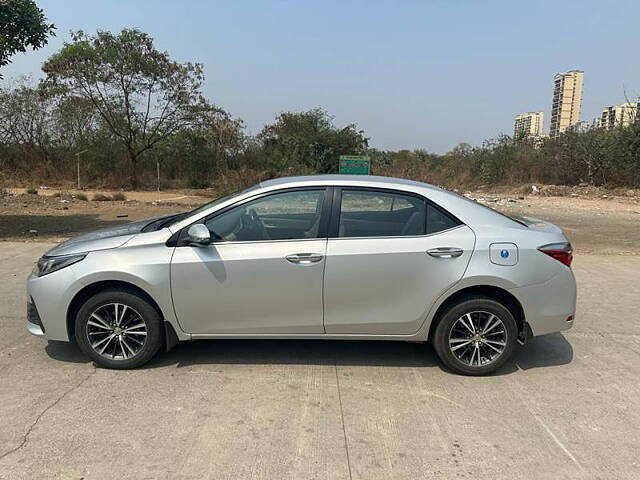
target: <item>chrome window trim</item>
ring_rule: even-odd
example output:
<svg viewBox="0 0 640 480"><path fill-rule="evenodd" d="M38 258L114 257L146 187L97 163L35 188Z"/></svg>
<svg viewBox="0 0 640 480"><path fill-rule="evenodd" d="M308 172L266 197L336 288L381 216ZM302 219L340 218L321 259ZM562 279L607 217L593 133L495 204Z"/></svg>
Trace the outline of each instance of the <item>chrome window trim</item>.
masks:
<svg viewBox="0 0 640 480"><path fill-rule="evenodd" d="M346 237L330 237L329 240L351 240L374 239L386 239L390 240L394 239L413 238L411 239L427 238L461 228L468 226L463 223L447 229L428 234L422 235L407 235L385 236L380 236Z"/></svg>
<svg viewBox="0 0 640 480"><path fill-rule="evenodd" d="M296 242L321 241L326 241L329 237L318 237L316 238L292 239L261 240L243 241L212 241L209 245L225 245L248 244L278 243L289 242L291 243Z"/></svg>
<svg viewBox="0 0 640 480"><path fill-rule="evenodd" d="M428 238L437 235L455 230L464 227L468 226L464 224L461 224L454 227L434 233L422 235L384 236L351 237L320 237L316 238L294 239L264 240L242 241L213 241L208 245L233 245L269 243L302 242L329 240L363 240L386 239L390 240L397 239L413 239Z"/></svg>

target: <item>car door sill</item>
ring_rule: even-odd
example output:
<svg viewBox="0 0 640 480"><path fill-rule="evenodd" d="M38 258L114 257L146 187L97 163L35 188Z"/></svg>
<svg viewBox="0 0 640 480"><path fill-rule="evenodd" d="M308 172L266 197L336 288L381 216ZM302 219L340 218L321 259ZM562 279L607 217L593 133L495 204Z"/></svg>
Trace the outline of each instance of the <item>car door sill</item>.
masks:
<svg viewBox="0 0 640 480"><path fill-rule="evenodd" d="M379 335L357 334L284 334L280 333L272 334L259 333L239 334L231 333L233 334L191 334L191 340L208 339L284 339L327 340L378 340L399 341L418 342L425 341L424 335L418 333L407 335Z"/></svg>

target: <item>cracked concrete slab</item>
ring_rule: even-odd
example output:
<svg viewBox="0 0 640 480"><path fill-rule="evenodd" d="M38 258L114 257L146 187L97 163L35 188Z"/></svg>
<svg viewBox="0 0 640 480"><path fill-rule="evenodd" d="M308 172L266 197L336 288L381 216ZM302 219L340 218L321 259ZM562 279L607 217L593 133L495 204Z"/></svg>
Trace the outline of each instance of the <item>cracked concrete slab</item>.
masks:
<svg viewBox="0 0 640 480"><path fill-rule="evenodd" d="M640 291L640 257L578 255L574 265L579 287L579 305L575 328L564 334L537 338L521 349L498 375L482 378L458 377L442 370L432 350L426 345L376 342L210 341L180 345L137 371L96 370L72 345L45 342L25 333L23 281L35 260L49 245L3 242L0 255L0 299L0 479L62 478L271 479L403 479L428 478L527 479L640 478L637 446L640 442L640 318L636 312Z"/></svg>

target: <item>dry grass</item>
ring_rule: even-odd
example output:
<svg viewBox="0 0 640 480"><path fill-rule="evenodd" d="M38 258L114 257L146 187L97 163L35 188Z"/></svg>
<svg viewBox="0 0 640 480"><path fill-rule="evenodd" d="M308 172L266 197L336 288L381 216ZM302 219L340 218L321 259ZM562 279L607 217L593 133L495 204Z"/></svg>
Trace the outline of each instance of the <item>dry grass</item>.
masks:
<svg viewBox="0 0 640 480"><path fill-rule="evenodd" d="M122 192L115 192L114 194L108 195L100 193L95 193L92 198L93 201L103 202L112 201L126 201L127 199L126 195ZM79 197L82 195L86 198L86 196L82 194L78 194L75 198L83 199Z"/></svg>
<svg viewBox="0 0 640 480"><path fill-rule="evenodd" d="M115 201L126 201L127 199L126 195L122 192L115 192L111 197L112 200Z"/></svg>
<svg viewBox="0 0 640 480"><path fill-rule="evenodd" d="M94 201L103 202L108 201L112 201L112 197L99 193L97 193L93 195L92 200Z"/></svg>

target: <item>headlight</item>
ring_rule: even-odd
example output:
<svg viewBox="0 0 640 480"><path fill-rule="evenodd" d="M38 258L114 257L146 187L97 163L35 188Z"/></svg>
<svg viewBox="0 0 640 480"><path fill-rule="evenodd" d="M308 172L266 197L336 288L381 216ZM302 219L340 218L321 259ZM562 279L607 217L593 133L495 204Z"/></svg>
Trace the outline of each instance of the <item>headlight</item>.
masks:
<svg viewBox="0 0 640 480"><path fill-rule="evenodd" d="M32 273L36 276L42 276L56 271L83 260L86 256L86 254L76 254L74 255L51 257L41 257L34 268Z"/></svg>

